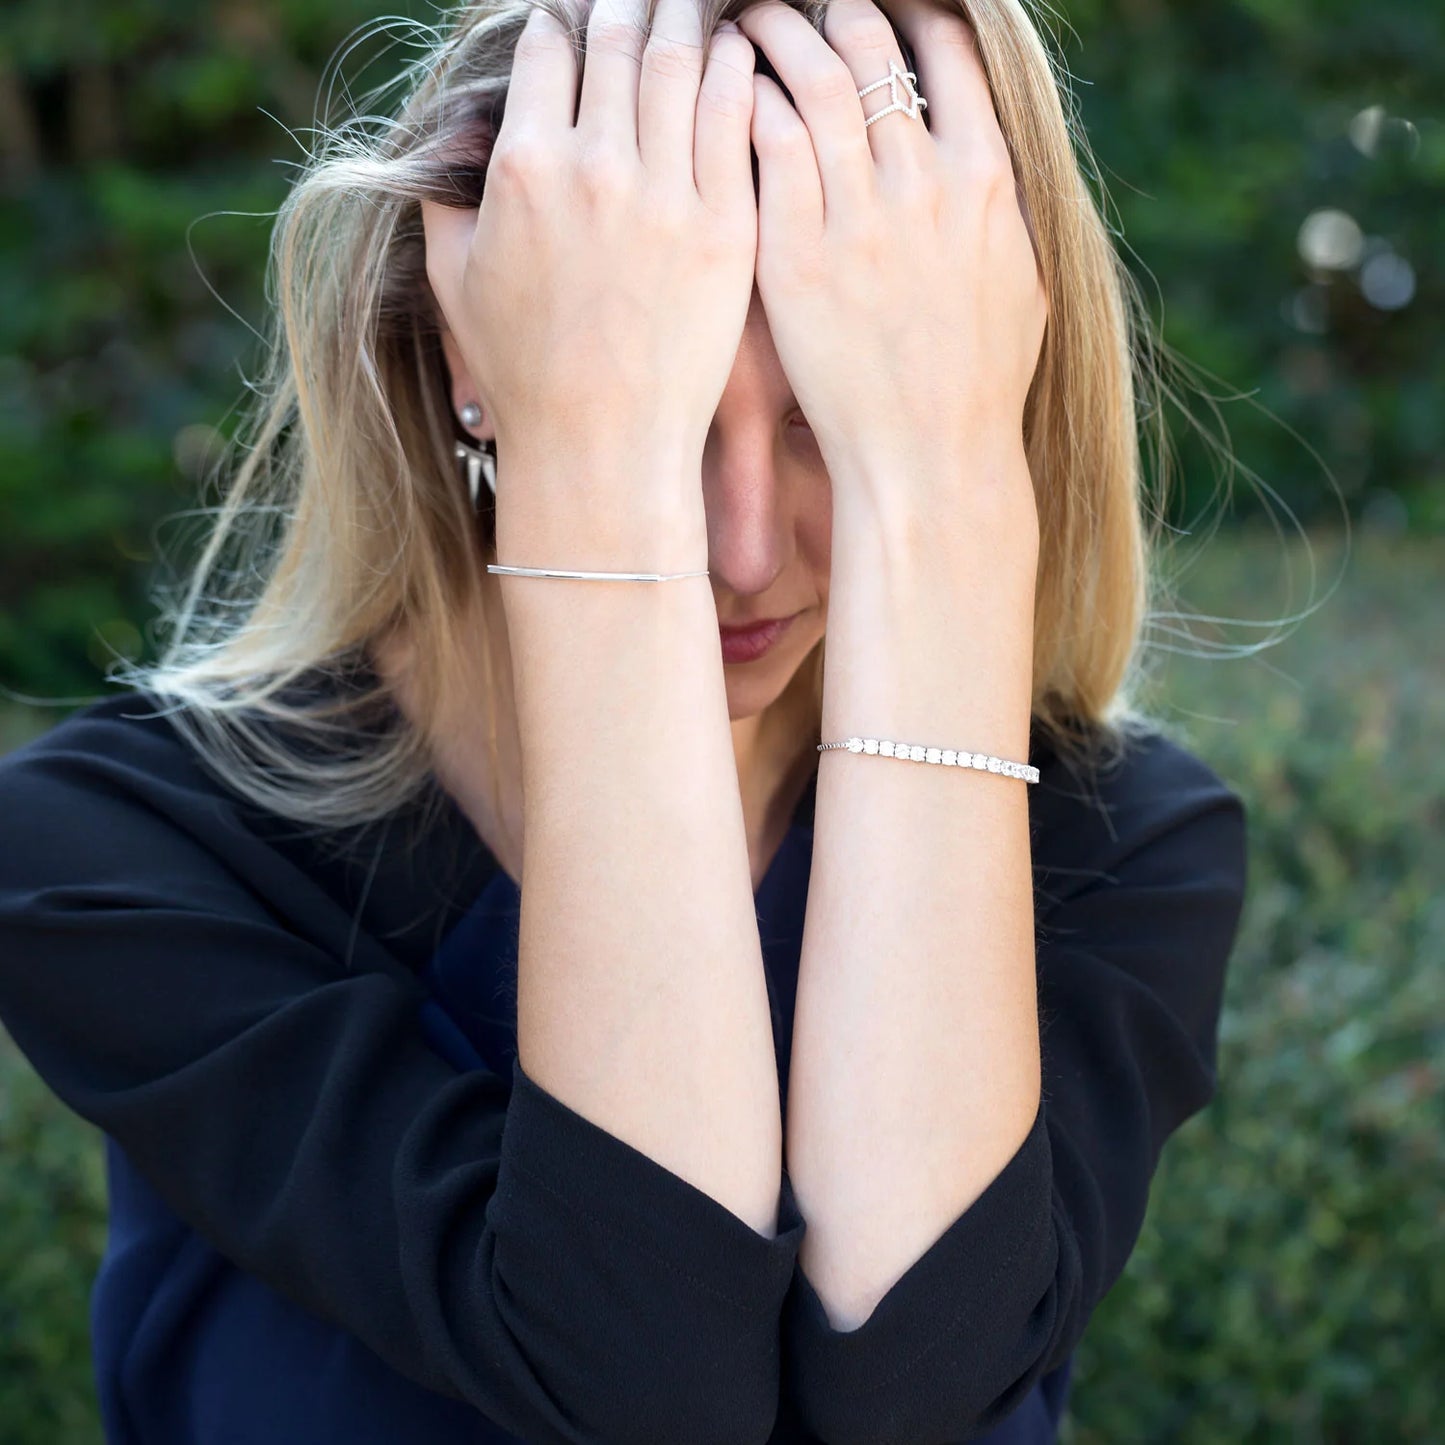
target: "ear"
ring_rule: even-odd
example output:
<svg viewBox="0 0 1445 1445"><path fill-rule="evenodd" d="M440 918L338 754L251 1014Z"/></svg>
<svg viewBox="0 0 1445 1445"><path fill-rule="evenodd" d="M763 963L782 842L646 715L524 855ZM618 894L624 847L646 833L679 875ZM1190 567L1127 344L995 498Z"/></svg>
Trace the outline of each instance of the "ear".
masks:
<svg viewBox="0 0 1445 1445"><path fill-rule="evenodd" d="M458 425L476 440L492 440L496 436L490 409L472 378L450 329L445 327L440 332L449 380L449 398L452 411ZM469 426L462 420L463 410L468 404L475 404L482 410L482 419L478 425Z"/></svg>

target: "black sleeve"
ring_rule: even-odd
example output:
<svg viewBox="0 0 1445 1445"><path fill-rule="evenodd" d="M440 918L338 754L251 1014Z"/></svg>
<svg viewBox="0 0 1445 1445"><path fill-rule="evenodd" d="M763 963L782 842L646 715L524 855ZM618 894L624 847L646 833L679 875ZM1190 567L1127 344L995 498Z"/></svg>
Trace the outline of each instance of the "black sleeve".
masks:
<svg viewBox="0 0 1445 1445"><path fill-rule="evenodd" d="M486 1070L459 1071L428 1047L417 1015L425 990L406 968L348 967L281 919L275 900L248 884L114 765L74 750L29 748L0 761L0 1018L42 1078L70 1108L115 1138L169 1206L226 1257L315 1314L351 1332L396 1370L427 1388L471 1403L506 1430L533 1442L765 1442L773 1426L779 1391L781 1310L805 1227L785 1186L777 1236L768 1238L697 1187L565 1105L516 1068L510 1084Z"/></svg>
<svg viewBox="0 0 1445 1445"><path fill-rule="evenodd" d="M1201 763L1172 745L1150 749L1115 790L1112 838L1106 825L1076 828L1081 843L1036 892L1036 957L1044 1094L1029 1134L985 1190L899 1278L860 1327L834 1330L800 1262L784 1313L786 1385L811 1431L826 1445L909 1445L971 1439L997 1426L1078 1344L1091 1313L1122 1272L1142 1227L1151 1180L1166 1137L1207 1104L1215 1089L1217 1032L1226 968L1242 907L1246 877L1245 812L1241 799Z"/></svg>

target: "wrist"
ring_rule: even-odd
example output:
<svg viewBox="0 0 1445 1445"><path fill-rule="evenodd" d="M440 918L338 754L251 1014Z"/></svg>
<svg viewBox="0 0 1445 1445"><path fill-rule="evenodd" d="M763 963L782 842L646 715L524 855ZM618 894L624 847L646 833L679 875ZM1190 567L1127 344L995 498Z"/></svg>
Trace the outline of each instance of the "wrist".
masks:
<svg viewBox="0 0 1445 1445"><path fill-rule="evenodd" d="M871 735L931 745L966 747L1024 760L1032 705L1038 529L1031 489L1023 496L1019 470L997 474L1016 487L969 492L957 474L947 479L950 506L920 507L917 492L896 484L888 508L835 503L823 705L824 737ZM875 475L875 495L887 495L889 480ZM925 490L944 491L945 483L925 477ZM910 480L895 470L897 483Z"/></svg>
<svg viewBox="0 0 1445 1445"><path fill-rule="evenodd" d="M981 752L1027 762L1032 709L1034 652L1031 630L1019 625L997 631L973 617L962 621L892 630L891 635L858 627L836 637L831 622L820 720L822 739L841 740L854 735Z"/></svg>
<svg viewBox="0 0 1445 1445"><path fill-rule="evenodd" d="M679 573L707 568L707 532L701 482L701 454L679 446L648 445L626 448L610 443L584 451L564 446L543 451L534 443L516 453L499 447L495 555L486 559L501 565L612 572ZM522 595L522 587L627 587L695 585L693 579L660 584L520 578L497 575L507 598Z"/></svg>
<svg viewBox="0 0 1445 1445"><path fill-rule="evenodd" d="M981 445L965 456L936 453L918 462L902 454L877 462L857 453L841 464L828 466L833 491L834 539L873 536L889 551L905 556L925 556L953 546L966 552L983 536L1005 534L1010 540L1010 556L1038 549L1038 514L1032 477L1021 441L1016 444Z"/></svg>
<svg viewBox="0 0 1445 1445"><path fill-rule="evenodd" d="M901 476L890 500L882 504L854 495L840 501L835 494L832 529L829 630L832 634L836 603L852 600L896 627L928 617L968 618L981 608L1013 618L1033 609L1039 556L1038 516L1031 489L1019 484L1014 490L972 491L955 475L947 483L912 489ZM946 500L930 506L920 503L919 492L943 495Z"/></svg>

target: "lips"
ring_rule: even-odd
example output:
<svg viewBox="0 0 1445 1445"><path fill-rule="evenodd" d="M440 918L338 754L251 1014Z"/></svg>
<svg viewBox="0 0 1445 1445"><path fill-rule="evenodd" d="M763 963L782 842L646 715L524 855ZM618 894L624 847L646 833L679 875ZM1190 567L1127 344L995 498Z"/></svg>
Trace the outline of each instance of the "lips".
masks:
<svg viewBox="0 0 1445 1445"><path fill-rule="evenodd" d="M719 626L723 659L726 663L747 662L761 656L775 643L793 620L791 616L766 621L748 626L735 627Z"/></svg>
<svg viewBox="0 0 1445 1445"><path fill-rule="evenodd" d="M741 636L761 629L768 628L789 620L789 618L771 618L748 623L731 625L720 624L719 629L723 636Z"/></svg>

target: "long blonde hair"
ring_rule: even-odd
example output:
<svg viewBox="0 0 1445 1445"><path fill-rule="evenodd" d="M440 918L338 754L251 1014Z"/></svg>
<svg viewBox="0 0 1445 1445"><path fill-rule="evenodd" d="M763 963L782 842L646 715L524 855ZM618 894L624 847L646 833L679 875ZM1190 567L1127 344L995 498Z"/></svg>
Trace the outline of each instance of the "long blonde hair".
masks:
<svg viewBox="0 0 1445 1445"><path fill-rule="evenodd" d="M585 22L558 0L489 0L449 11L396 81L402 100L387 114L360 113L328 126L278 212L269 256L264 364L239 428L215 475L229 480L200 556L163 611L164 648L154 664L119 663L118 679L160 697L208 766L233 790L268 811L327 828L369 823L422 793L446 719L488 717L494 792L497 784L494 666L478 629L488 622L483 584L493 538L493 512L474 513L459 475L437 311L426 279L420 202L480 203L491 137L500 121L515 44L533 3L544 5L573 30L581 57ZM1098 172L1074 110L1067 74L1021 0L958 0L974 29L1037 239L1051 316L1023 421L1040 522L1034 661L1033 719L1052 748L1077 762L1097 764L1149 721L1137 704L1143 623L1154 596L1158 514L1146 508L1140 438L1152 417L1165 479L1159 343L1104 217ZM404 626L412 645L417 727L406 722L369 662L371 646ZM738 8L734 0L703 0L705 32ZM818 731L823 643L809 657ZM820 29L827 0L801 0L797 7Z"/></svg>

